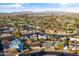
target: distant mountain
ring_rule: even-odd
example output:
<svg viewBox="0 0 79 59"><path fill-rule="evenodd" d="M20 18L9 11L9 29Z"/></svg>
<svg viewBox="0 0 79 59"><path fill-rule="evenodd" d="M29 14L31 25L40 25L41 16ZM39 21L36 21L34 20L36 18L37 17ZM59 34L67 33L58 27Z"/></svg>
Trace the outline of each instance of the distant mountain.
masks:
<svg viewBox="0 0 79 59"><path fill-rule="evenodd" d="M60 11L49 11L41 12L37 12L27 11L24 11L20 12L15 12L10 14L18 14L18 15L22 14L26 14L37 15L75 15L75 14L79 15L79 13L70 12Z"/></svg>
<svg viewBox="0 0 79 59"><path fill-rule="evenodd" d="M33 14L33 12L31 11L22 11L20 12L14 12L10 14Z"/></svg>
<svg viewBox="0 0 79 59"><path fill-rule="evenodd" d="M22 12L18 12L8 13L0 13L0 15L21 15L25 14L30 15L57 15L55 16L64 15L79 15L79 13L66 12L62 11L48 11L42 12L38 12L26 11L20 11Z"/></svg>

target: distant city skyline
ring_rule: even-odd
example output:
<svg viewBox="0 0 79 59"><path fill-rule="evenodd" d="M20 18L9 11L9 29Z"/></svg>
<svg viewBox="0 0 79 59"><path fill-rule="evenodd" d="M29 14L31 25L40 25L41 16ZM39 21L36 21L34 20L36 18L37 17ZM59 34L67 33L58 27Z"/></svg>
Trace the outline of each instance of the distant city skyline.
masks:
<svg viewBox="0 0 79 59"><path fill-rule="evenodd" d="M22 11L26 11L39 12L52 11L59 11L72 12L78 12L79 14L79 3L0 3L0 12L5 13L18 12Z"/></svg>

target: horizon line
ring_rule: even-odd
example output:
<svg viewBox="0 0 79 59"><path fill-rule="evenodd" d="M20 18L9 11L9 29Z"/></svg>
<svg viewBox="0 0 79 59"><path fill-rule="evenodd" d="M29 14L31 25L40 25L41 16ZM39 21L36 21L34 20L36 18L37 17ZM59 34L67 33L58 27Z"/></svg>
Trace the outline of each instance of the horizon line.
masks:
<svg viewBox="0 0 79 59"><path fill-rule="evenodd" d="M25 11L21 11L9 12L0 12L1 13L14 13L25 12L31 12L36 13L40 13L43 12L41 13L48 12L60 12L71 13L79 13L79 12L71 11L53 11L55 10L49 11L31 11L27 10Z"/></svg>

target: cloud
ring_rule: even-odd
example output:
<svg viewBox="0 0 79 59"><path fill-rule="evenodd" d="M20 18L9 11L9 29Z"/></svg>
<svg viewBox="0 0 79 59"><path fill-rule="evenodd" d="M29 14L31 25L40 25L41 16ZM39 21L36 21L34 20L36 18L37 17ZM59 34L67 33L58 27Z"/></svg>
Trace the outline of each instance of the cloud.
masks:
<svg viewBox="0 0 79 59"><path fill-rule="evenodd" d="M17 3L15 2L22 3L36 3L34 2L39 3L66 3L64 2L69 3L75 3L73 2L79 3L79 0L8 0L4 1L6 0L1 0L0 2L5 3L3 2L7 2L8 4L8 2L13 3Z"/></svg>
<svg viewBox="0 0 79 59"><path fill-rule="evenodd" d="M65 8L69 6L64 5L60 6L64 8Z"/></svg>
<svg viewBox="0 0 79 59"><path fill-rule="evenodd" d="M68 3L60 3L60 5L68 5Z"/></svg>
<svg viewBox="0 0 79 59"><path fill-rule="evenodd" d="M17 4L19 3L7 4L3 3L5 4L0 5L0 12L4 12L2 13L7 12L5 13L10 12L17 12L25 10L25 6L24 8L23 4L19 4L21 3Z"/></svg>
<svg viewBox="0 0 79 59"><path fill-rule="evenodd" d="M69 7L71 3L59 3L60 6L64 8Z"/></svg>
<svg viewBox="0 0 79 59"><path fill-rule="evenodd" d="M13 4L5 5L0 5L0 9L13 9L24 8L22 5L23 4L19 4L15 3L17 4Z"/></svg>

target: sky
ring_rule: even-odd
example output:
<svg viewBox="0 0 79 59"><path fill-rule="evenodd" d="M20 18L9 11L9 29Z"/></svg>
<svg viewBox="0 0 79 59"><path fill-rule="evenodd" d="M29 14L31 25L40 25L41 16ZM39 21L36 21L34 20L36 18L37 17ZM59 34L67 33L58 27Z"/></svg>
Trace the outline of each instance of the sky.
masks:
<svg viewBox="0 0 79 59"><path fill-rule="evenodd" d="M18 12L22 11L26 11L39 12L52 11L60 11L73 12L78 12L79 14L79 3L0 3L0 12L5 13Z"/></svg>

